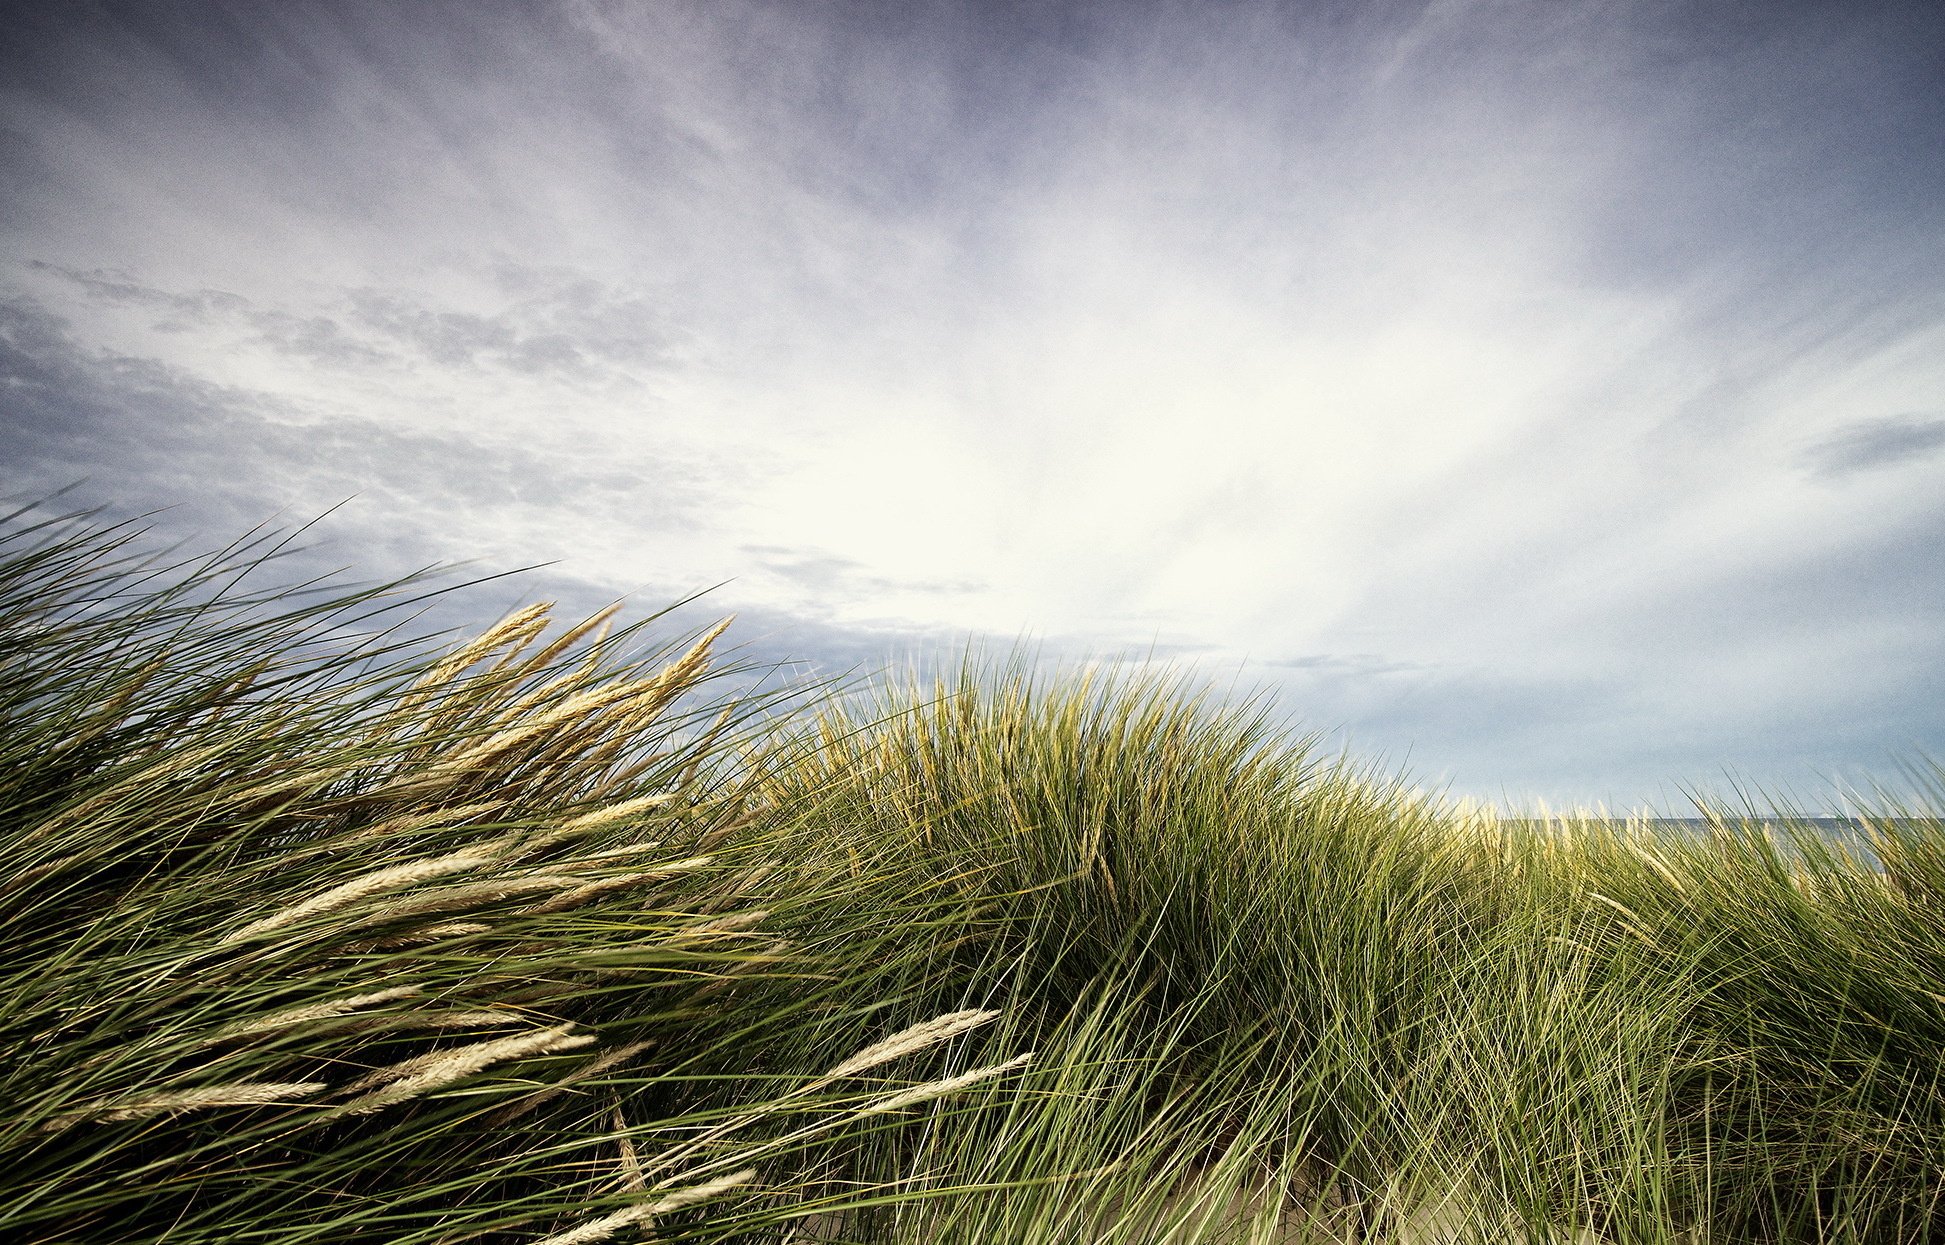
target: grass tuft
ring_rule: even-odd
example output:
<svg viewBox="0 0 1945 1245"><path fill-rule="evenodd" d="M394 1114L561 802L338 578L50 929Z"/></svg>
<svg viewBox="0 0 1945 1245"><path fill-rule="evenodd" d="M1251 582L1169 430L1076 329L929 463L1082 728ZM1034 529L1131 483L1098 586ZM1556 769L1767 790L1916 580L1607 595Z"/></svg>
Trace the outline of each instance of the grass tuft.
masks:
<svg viewBox="0 0 1945 1245"><path fill-rule="evenodd" d="M17 1241L957 1242L1196 1242L1917 1243L1945 1236L1945 775L1919 771L1930 804L1880 800L1842 841L1786 808L1711 809L1701 831L1593 817L1505 818L1428 799L1272 726L1264 706L1214 704L1180 681L970 659L951 680L794 702L725 690L750 684L718 651L728 623L655 639L662 616L618 626L614 608L563 627L538 603L457 644L414 638L408 620L439 589L422 577L377 586L280 578L282 538L260 532L202 558L153 554L139 529L25 510L0 527L0 939L0 1232Z"/></svg>

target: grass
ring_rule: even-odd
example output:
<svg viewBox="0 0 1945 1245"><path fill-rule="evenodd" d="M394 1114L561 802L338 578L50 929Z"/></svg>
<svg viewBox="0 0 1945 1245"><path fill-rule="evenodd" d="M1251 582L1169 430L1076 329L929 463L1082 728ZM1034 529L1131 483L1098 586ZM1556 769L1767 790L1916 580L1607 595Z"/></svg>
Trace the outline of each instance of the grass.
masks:
<svg viewBox="0 0 1945 1245"><path fill-rule="evenodd" d="M371 587L280 579L279 538L260 534L196 560L153 554L139 529L25 511L0 532L0 1228L13 1241L780 1242L1921 1242L1945 1233L1945 840L1935 808L1886 805L1860 821L1869 854L1835 845L1783 809L1716 818L1702 835L1589 818L1523 822L1445 807L1275 729L1261 706L1212 704L1174 681L974 661L937 687L882 682L871 696L760 697L718 655L723 630L660 635L668 619L561 626L536 605L459 646L412 638L411 612L443 589L423 578Z"/></svg>

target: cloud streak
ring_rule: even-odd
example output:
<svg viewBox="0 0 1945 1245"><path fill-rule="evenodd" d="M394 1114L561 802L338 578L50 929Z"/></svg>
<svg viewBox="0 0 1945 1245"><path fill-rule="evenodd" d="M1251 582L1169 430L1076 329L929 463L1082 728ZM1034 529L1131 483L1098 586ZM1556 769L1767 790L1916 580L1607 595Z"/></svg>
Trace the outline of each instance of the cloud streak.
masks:
<svg viewBox="0 0 1945 1245"><path fill-rule="evenodd" d="M1813 476L1835 481L1854 474L1923 460L1945 448L1945 418L1909 413L1862 421L1840 429L1810 447L1803 458Z"/></svg>

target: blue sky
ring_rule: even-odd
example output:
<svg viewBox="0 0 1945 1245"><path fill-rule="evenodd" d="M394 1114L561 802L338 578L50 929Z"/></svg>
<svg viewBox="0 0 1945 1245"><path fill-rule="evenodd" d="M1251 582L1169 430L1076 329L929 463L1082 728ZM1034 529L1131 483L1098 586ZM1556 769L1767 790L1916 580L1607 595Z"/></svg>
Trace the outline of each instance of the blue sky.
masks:
<svg viewBox="0 0 1945 1245"><path fill-rule="evenodd" d="M1923 4L1457 3L310 3L44 5L0 36L0 490L20 497L84 479L74 496L211 539L353 499L323 526L329 555L375 576L436 560L552 567L479 603L488 614L522 591L590 605L625 591L646 610L708 585L754 650L825 672L1028 636L1051 661L1145 654L1242 693L1265 689L1282 719L1431 787L1499 803L1683 808L1682 789L1740 781L1819 800L1945 742L1945 17Z"/></svg>

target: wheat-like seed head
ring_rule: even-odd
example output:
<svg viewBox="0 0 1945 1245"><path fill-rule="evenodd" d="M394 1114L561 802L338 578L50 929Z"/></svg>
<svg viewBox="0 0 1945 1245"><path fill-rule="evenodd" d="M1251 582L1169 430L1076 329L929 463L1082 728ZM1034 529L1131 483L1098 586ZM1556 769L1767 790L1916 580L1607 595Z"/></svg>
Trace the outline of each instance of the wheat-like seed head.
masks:
<svg viewBox="0 0 1945 1245"><path fill-rule="evenodd" d="M419 830L437 826L456 827L470 818L494 811L502 807L504 801L491 798L457 807L407 814L385 820L357 831L338 840L339 843L356 842L372 838L409 834Z"/></svg>
<svg viewBox="0 0 1945 1245"><path fill-rule="evenodd" d="M626 1123L618 1106L611 1109L610 1116L620 1160L621 1175L618 1182L622 1189L633 1192L647 1192L647 1183L637 1148L626 1130Z"/></svg>
<svg viewBox="0 0 1945 1245"><path fill-rule="evenodd" d="M338 1017L363 1008L401 999L424 996L423 988L416 985L401 985L359 995L291 1008L229 1026L206 1040L207 1044L239 1036L292 1026L316 1020Z"/></svg>
<svg viewBox="0 0 1945 1245"><path fill-rule="evenodd" d="M535 670L543 668L554 658L558 656L591 631L605 626L622 609L622 603L616 602L595 613L572 627L522 664L522 669Z"/></svg>
<svg viewBox="0 0 1945 1245"><path fill-rule="evenodd" d="M471 908L531 894L570 889L583 884L583 879L571 876L534 874L524 876L501 878L448 887L405 898L370 913L359 924L368 924ZM458 932L480 932L472 929Z"/></svg>
<svg viewBox="0 0 1945 1245"><path fill-rule="evenodd" d="M1000 1064L988 1066L906 1090L860 1108L859 1115L866 1115L892 1112L946 1095L967 1087L1002 1075L1025 1065L1034 1058L1034 1052L1029 1052Z"/></svg>
<svg viewBox="0 0 1945 1245"><path fill-rule="evenodd" d="M664 849L665 845L662 840L652 840L636 843L632 843L576 857L576 863L580 865L604 864L621 860L626 858Z"/></svg>
<svg viewBox="0 0 1945 1245"><path fill-rule="evenodd" d="M549 835L562 835L590 831L624 821L675 800L679 792L661 792L610 804L602 808L570 818L549 830Z"/></svg>
<svg viewBox="0 0 1945 1245"><path fill-rule="evenodd" d="M675 862L655 869L625 873L586 883L558 894L528 909L528 913L536 915L566 910L612 893L657 881L705 866L714 859L706 855Z"/></svg>
<svg viewBox="0 0 1945 1245"><path fill-rule="evenodd" d="M492 932L492 925L481 922L447 922L412 929L361 944L347 944L345 950L390 949L421 945L451 937Z"/></svg>
<svg viewBox="0 0 1945 1245"><path fill-rule="evenodd" d="M611 1238L625 1228L643 1224L655 1218L698 1203L754 1180L756 1173L754 1168L740 1171L685 1189L675 1191L654 1202L628 1208L589 1222L573 1229L544 1238L534 1245L590 1245Z"/></svg>
<svg viewBox="0 0 1945 1245"><path fill-rule="evenodd" d="M405 1060L367 1075L346 1088L346 1093L381 1084L386 1086L346 1104L338 1110L347 1116L368 1114L422 1095L472 1075L497 1063L578 1049L595 1043L593 1035L573 1034L570 1023L540 1030L489 1040Z"/></svg>
<svg viewBox="0 0 1945 1245"><path fill-rule="evenodd" d="M43 1131L54 1131L84 1122L112 1122L130 1120L153 1115L219 1107L268 1105L309 1097L329 1088L324 1082L239 1082L170 1092L100 1104L93 1108L60 1116L42 1126Z"/></svg>
<svg viewBox="0 0 1945 1245"><path fill-rule="evenodd" d="M767 918L771 914L766 908L734 914L673 932L671 938L694 937L704 937L739 933Z"/></svg>
<svg viewBox="0 0 1945 1245"><path fill-rule="evenodd" d="M945 1041L992 1021L1001 1014L997 1011L971 1009L942 1015L903 1030L854 1054L831 1069L819 1079L825 1082L856 1075L885 1063Z"/></svg>
<svg viewBox="0 0 1945 1245"><path fill-rule="evenodd" d="M489 1118L488 1123L496 1127L527 1114L570 1090L576 1084L591 1079L632 1059L655 1045L653 1041L644 1040L631 1043L610 1050L576 1068L553 1084L501 1110Z"/></svg>
<svg viewBox="0 0 1945 1245"><path fill-rule="evenodd" d="M472 848L446 856L383 868L353 879L235 931L223 938L218 945L226 945L254 935L282 928L308 918L339 910L371 896L405 888L429 880L481 867L494 861L500 844L493 844Z"/></svg>
<svg viewBox="0 0 1945 1245"><path fill-rule="evenodd" d="M415 690L440 687L494 651L511 642L530 642L532 637L544 628L554 603L540 602L520 609L500 620L486 631L434 666L419 682Z"/></svg>

